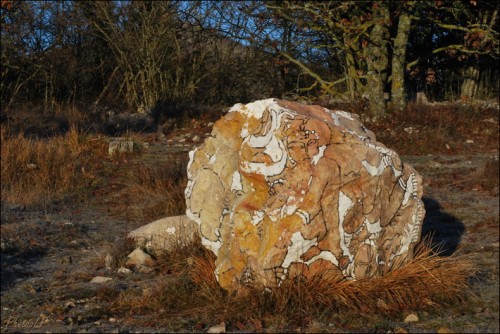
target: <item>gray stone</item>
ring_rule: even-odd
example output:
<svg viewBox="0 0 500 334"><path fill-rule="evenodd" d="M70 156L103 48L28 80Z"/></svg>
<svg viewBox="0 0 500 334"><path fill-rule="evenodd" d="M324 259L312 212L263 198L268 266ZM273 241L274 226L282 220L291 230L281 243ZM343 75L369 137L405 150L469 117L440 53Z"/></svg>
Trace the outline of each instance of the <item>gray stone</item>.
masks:
<svg viewBox="0 0 500 334"><path fill-rule="evenodd" d="M141 266L149 266L154 265L154 259L148 254L138 247L127 256L128 260L126 262L126 266L138 267Z"/></svg>
<svg viewBox="0 0 500 334"><path fill-rule="evenodd" d="M108 151L109 155L111 155L123 153L132 153L134 150L134 143L132 140L123 138L114 138L116 139L112 139L109 143Z"/></svg>
<svg viewBox="0 0 500 334"><path fill-rule="evenodd" d="M405 323L416 322L420 321L419 320L418 316L414 313L411 313L405 317L404 322Z"/></svg>
<svg viewBox="0 0 500 334"><path fill-rule="evenodd" d="M109 281L113 279L109 277L95 276L97 277L92 278L90 282L90 283L97 284L101 284Z"/></svg>
<svg viewBox="0 0 500 334"><path fill-rule="evenodd" d="M225 322L223 322L218 325L210 327L207 331L207 333L226 333L226 326Z"/></svg>
<svg viewBox="0 0 500 334"><path fill-rule="evenodd" d="M143 247L148 252L154 255L158 255L164 252L168 252L173 250L180 245L186 245L194 241L196 236L198 235L198 224L197 224L185 215L180 216L166 217L141 227L129 233L128 237L135 240L138 247Z"/></svg>
<svg viewBox="0 0 500 334"><path fill-rule="evenodd" d="M117 271L117 273L122 274L128 274L132 273L132 270L129 269L124 267L120 267Z"/></svg>
<svg viewBox="0 0 500 334"><path fill-rule="evenodd" d="M109 253L108 253L105 258L105 267L108 269L112 269L115 261L114 257Z"/></svg>

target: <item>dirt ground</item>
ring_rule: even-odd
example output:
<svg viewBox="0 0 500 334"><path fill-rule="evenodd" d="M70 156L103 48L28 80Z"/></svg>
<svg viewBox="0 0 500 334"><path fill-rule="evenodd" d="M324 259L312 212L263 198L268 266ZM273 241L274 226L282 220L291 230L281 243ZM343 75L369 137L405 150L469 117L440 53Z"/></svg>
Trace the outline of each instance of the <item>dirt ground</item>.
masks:
<svg viewBox="0 0 500 334"><path fill-rule="evenodd" d="M207 330L194 328L192 323L180 319L174 327L159 328L154 324L147 326L140 322L140 315L125 317L114 312L107 303L116 296L111 294L130 289L146 289L156 276L154 272L147 273L135 272L126 276L104 266L104 258L111 247L124 239L128 232L149 222L144 219L136 219L126 211L133 209L133 203L129 203L121 216L111 212L111 206L118 206L126 190L124 186L114 191L109 191L100 196L80 201L54 203L40 211L2 201L1 218L4 231L16 230L20 238L12 240L2 234L1 272L1 329L2 333L27 332L112 332L116 333L139 332L190 332ZM425 187L424 200L427 212L422 233L432 236L432 242L443 247L444 255L459 252L473 256L479 273L470 283L476 297L465 304L431 312L415 310L419 321L405 324L403 316L399 319L386 319L382 322L341 327L331 324L323 324L320 331L343 332L436 332L499 333L499 200L498 183L492 184L487 173L498 173L498 152L494 154L402 156L402 160L414 166L423 176ZM176 140L170 142L165 139L151 141L141 154L131 156L126 163L116 167L132 169L139 163L169 163L168 158L177 157L186 163L188 150L195 144ZM93 284L89 281L96 276L112 277L112 281L102 284ZM127 183L117 176L116 185ZM228 323L228 332L238 330ZM218 323L215 318L211 327ZM273 331L264 327L262 331ZM486 185L482 179L489 180Z"/></svg>

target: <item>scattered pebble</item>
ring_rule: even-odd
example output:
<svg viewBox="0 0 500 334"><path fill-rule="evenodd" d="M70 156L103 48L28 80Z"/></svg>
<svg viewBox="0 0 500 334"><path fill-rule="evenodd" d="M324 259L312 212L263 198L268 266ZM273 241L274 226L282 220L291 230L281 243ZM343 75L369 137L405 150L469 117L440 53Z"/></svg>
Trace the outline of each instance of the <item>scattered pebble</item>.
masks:
<svg viewBox="0 0 500 334"><path fill-rule="evenodd" d="M226 333L226 326L225 322L223 322L218 325L210 327L207 331L207 333Z"/></svg>
<svg viewBox="0 0 500 334"><path fill-rule="evenodd" d="M95 276L97 277L92 278L90 282L90 283L99 284L107 282L113 279L109 277Z"/></svg>
<svg viewBox="0 0 500 334"><path fill-rule="evenodd" d="M420 321L419 320L418 316L414 313L410 313L404 320L404 323L416 322Z"/></svg>
<svg viewBox="0 0 500 334"><path fill-rule="evenodd" d="M411 127L406 127L405 129L404 127L404 131L408 133L409 134L411 134L413 132L413 128Z"/></svg>
<svg viewBox="0 0 500 334"><path fill-rule="evenodd" d="M70 264L74 261L72 261L72 257L70 256L66 256L62 257L60 261L62 265L63 264Z"/></svg>
<svg viewBox="0 0 500 334"><path fill-rule="evenodd" d="M128 258L127 263L126 261L126 266L136 266L153 265L154 261L152 257L148 254L138 247L127 256Z"/></svg>
<svg viewBox="0 0 500 334"><path fill-rule="evenodd" d="M139 265L137 268L138 272L146 274L154 273L154 269L150 267L143 265Z"/></svg>
<svg viewBox="0 0 500 334"><path fill-rule="evenodd" d="M128 274L132 273L132 270L129 269L124 267L120 267L117 271L117 273L122 274Z"/></svg>
<svg viewBox="0 0 500 334"><path fill-rule="evenodd" d="M115 259L114 258L110 253L108 253L105 258L105 265L107 269L112 269Z"/></svg>
<svg viewBox="0 0 500 334"><path fill-rule="evenodd" d="M441 327L437 330L437 333L440 334L444 334L455 333L455 332L448 328L449 327L443 326Z"/></svg>
<svg viewBox="0 0 500 334"><path fill-rule="evenodd" d="M64 304L64 308L69 309L77 306L76 305L73 301L69 301Z"/></svg>
<svg viewBox="0 0 500 334"><path fill-rule="evenodd" d="M466 140L466 144L473 144L474 142L475 141L468 139L470 140Z"/></svg>
<svg viewBox="0 0 500 334"><path fill-rule="evenodd" d="M195 142L199 142L200 140L200 136L196 135L194 137L193 135L192 141Z"/></svg>
<svg viewBox="0 0 500 334"><path fill-rule="evenodd" d="M430 168L437 169L442 167L442 164L438 162L434 161L433 162L432 160L428 162L429 169Z"/></svg>

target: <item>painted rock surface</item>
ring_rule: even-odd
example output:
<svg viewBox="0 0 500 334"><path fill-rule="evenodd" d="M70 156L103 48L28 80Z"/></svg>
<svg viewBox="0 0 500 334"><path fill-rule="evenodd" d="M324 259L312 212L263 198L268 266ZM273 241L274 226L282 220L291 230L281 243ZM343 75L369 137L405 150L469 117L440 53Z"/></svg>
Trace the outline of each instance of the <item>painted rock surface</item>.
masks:
<svg viewBox="0 0 500 334"><path fill-rule="evenodd" d="M269 287L277 287L287 278L322 274L326 272L341 275L349 279L362 279L382 275L411 259L415 244L419 241L424 213L421 176L410 166L402 163L397 154L376 141L374 134L362 125L357 116L343 111L333 111L317 106L309 106L277 99L267 99L245 105L237 104L222 118L215 123L211 134L201 145L190 152L187 187L185 191L188 217L199 224L203 244L217 255L215 275L223 289L233 290L244 284L257 283Z"/></svg>

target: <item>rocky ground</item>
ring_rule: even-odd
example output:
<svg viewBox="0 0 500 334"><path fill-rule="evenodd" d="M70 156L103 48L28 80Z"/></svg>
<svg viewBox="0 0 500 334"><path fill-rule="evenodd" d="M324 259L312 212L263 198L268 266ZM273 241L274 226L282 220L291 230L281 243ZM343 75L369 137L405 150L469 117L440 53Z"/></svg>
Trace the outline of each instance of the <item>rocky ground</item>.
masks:
<svg viewBox="0 0 500 334"><path fill-rule="evenodd" d="M128 232L151 221L145 216L133 215L134 203L125 203L127 192L127 173L117 173L115 178L102 185L102 191L83 199L53 203L42 210L2 202L1 303L1 331L6 333L19 332L167 332L172 331L203 332L220 322L216 319L202 326L182 318L166 327L159 327L152 319L161 315L162 309L155 315L134 314L126 315L113 309L110 304L122 290L148 290L159 274L154 270L135 271L129 274L106 268L105 258L110 250L123 243ZM466 304L438 310L415 310L413 319L407 318L408 314L402 314L400 318L378 319L372 323L360 323L353 319L351 324L326 323L314 324L295 330L314 332L433 332L448 333L452 332L483 333L499 332L499 207L498 174L498 152L487 154L402 156L402 160L414 166L424 177L425 189L424 200L427 212L423 233L432 236L432 243L442 245L445 255L457 252L472 255L479 273L470 282L474 297ZM104 161L115 170L134 172L139 164L171 164L176 158L182 165L187 163L187 152L203 138L207 130L194 135L180 130L160 140L152 135L142 137L143 150L119 161ZM99 276L112 278L105 283L92 283L92 279ZM226 324L226 331L243 331L233 324ZM274 331L264 326L253 331Z"/></svg>

